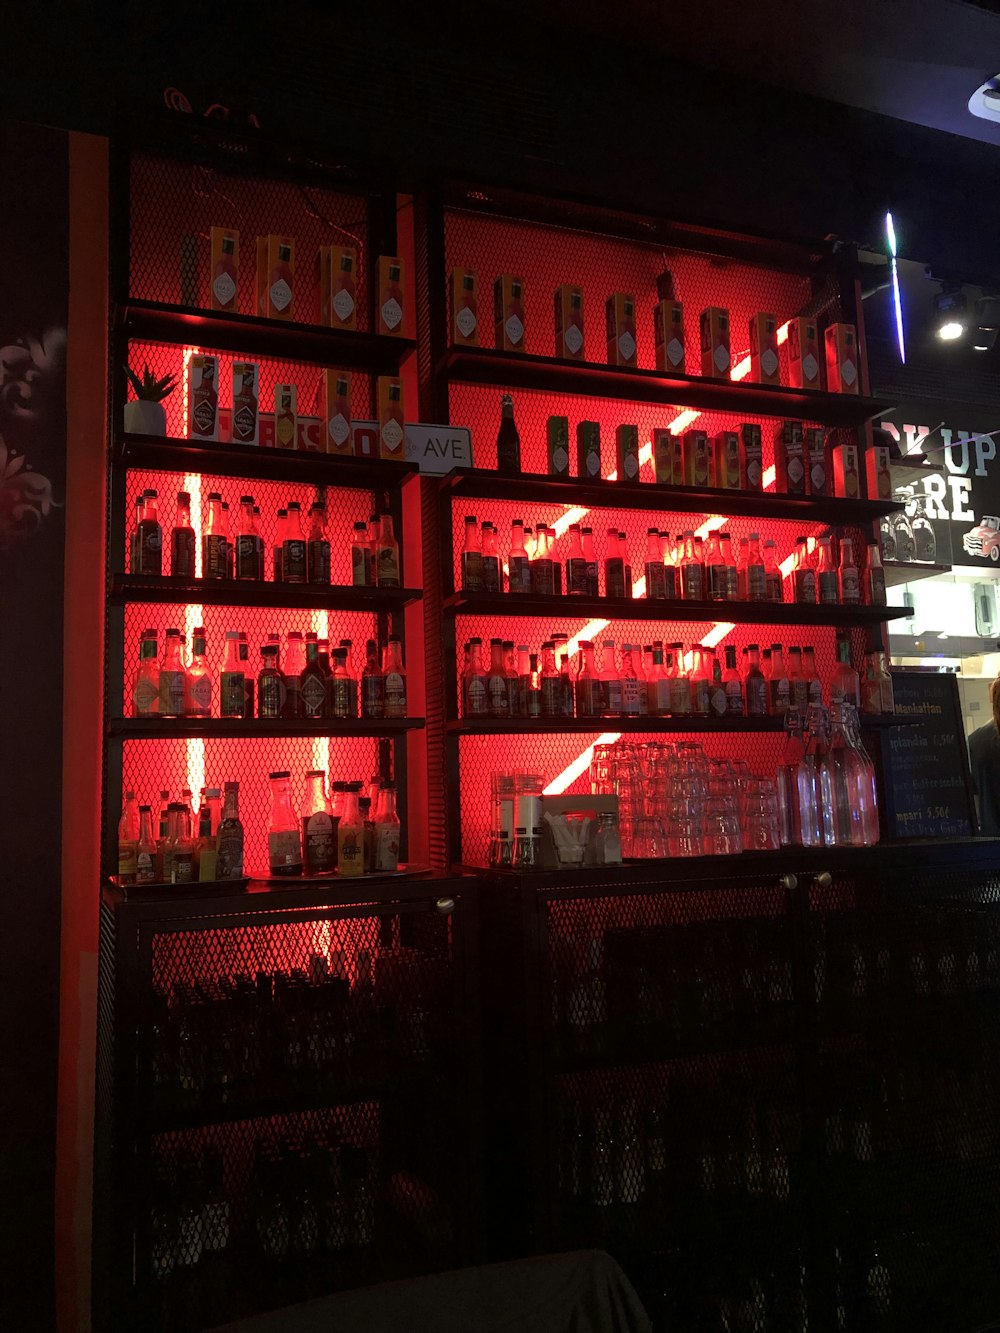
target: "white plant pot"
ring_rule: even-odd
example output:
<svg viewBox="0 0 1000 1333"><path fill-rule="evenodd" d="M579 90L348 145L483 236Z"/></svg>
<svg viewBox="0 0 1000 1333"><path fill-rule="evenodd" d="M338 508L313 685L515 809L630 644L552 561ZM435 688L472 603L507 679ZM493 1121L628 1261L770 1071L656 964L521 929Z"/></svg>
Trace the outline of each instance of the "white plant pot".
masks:
<svg viewBox="0 0 1000 1333"><path fill-rule="evenodd" d="M166 413L161 401L131 400L124 405L124 428L127 433L166 436Z"/></svg>

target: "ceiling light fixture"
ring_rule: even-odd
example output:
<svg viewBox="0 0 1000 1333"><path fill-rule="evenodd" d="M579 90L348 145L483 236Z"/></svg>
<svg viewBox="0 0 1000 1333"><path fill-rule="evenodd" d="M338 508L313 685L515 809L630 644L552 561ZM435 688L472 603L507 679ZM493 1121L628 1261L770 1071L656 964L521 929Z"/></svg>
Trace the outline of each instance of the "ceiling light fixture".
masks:
<svg viewBox="0 0 1000 1333"><path fill-rule="evenodd" d="M967 304L964 292L959 284L942 283L942 291L934 297L934 305L937 324L937 336L944 341L955 341L964 335L967 325Z"/></svg>

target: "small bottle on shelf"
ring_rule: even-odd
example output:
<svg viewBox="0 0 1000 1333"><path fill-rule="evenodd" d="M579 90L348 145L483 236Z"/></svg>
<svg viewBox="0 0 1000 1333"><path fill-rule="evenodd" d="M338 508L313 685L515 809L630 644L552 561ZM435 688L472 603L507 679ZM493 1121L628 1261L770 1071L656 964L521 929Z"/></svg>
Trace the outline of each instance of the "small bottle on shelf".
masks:
<svg viewBox="0 0 1000 1333"><path fill-rule="evenodd" d="M851 664L850 639L841 635L837 641L837 661L831 679L831 702L845 701L860 709L861 702L859 677Z"/></svg>
<svg viewBox="0 0 1000 1333"><path fill-rule="evenodd" d="M518 476L521 470L520 455L520 439L514 419L512 396L504 393L501 400L501 418L497 441L497 470L500 475L511 476Z"/></svg>
<svg viewBox="0 0 1000 1333"><path fill-rule="evenodd" d="M497 530L491 522L483 522L482 533L481 575L483 592L489 594L497 594L502 591L501 582L501 569L498 548Z"/></svg>
<svg viewBox="0 0 1000 1333"><path fill-rule="evenodd" d="M768 683L761 669L759 644L750 644L744 651L746 658L744 682L747 715L753 717L767 716L769 712Z"/></svg>
<svg viewBox="0 0 1000 1333"><path fill-rule="evenodd" d="M362 716L367 719L375 719L384 717L385 690L384 679L379 662L376 639L369 639L366 643L366 664L361 677L360 690Z"/></svg>
<svg viewBox="0 0 1000 1333"><path fill-rule="evenodd" d="M184 802L176 802L173 807L175 818L170 854L171 882L175 884L195 882L195 840L191 826L191 813L189 808Z"/></svg>
<svg viewBox="0 0 1000 1333"><path fill-rule="evenodd" d="M728 571L724 558L718 532L714 531L709 535L705 556L705 580L707 596L710 600L720 601L728 599Z"/></svg>
<svg viewBox="0 0 1000 1333"><path fill-rule="evenodd" d="M326 509L324 504L316 500L310 507L309 520L309 531L307 543L307 581L312 584L330 585L331 581L331 547L326 535Z"/></svg>
<svg viewBox="0 0 1000 1333"><path fill-rule="evenodd" d="M319 768L306 772L306 792L301 813L301 849L303 872L308 875L332 873L336 866L335 828L330 800L326 790L326 773Z"/></svg>
<svg viewBox="0 0 1000 1333"><path fill-rule="evenodd" d="M570 544L566 564L566 593L571 596L587 596L587 574L586 561L583 551L580 524L571 524L568 530Z"/></svg>
<svg viewBox="0 0 1000 1333"><path fill-rule="evenodd" d="M249 664L249 641L246 632L239 632L238 643L238 655L239 669L243 672L244 706L243 717L247 719L253 719L255 715L255 680Z"/></svg>
<svg viewBox="0 0 1000 1333"><path fill-rule="evenodd" d="M707 718L710 714L710 699L711 681L704 648L701 644L693 644L691 650L695 661L689 677L692 715Z"/></svg>
<svg viewBox="0 0 1000 1333"><path fill-rule="evenodd" d="M592 528L584 525L581 529L583 555L586 562L586 593L588 597L595 598L599 597L599 569Z"/></svg>
<svg viewBox="0 0 1000 1333"><path fill-rule="evenodd" d="M464 519L465 536L461 560L461 587L464 592L476 594L483 592L482 565L482 553L478 522L475 516L467 515Z"/></svg>
<svg viewBox="0 0 1000 1333"><path fill-rule="evenodd" d="M726 712L728 716L744 716L744 697L743 686L737 666L736 647L732 645L727 645L724 650L725 656L725 666L722 676L726 699Z"/></svg>
<svg viewBox="0 0 1000 1333"><path fill-rule="evenodd" d="M610 598L622 599L626 597L625 568L624 554L621 549L620 535L616 529L609 529L607 533L607 552L605 560L605 595Z"/></svg>
<svg viewBox="0 0 1000 1333"><path fill-rule="evenodd" d="M569 668L569 653L561 653L559 660L560 671L559 676L559 715L563 718L572 718L574 714L574 687Z"/></svg>
<svg viewBox="0 0 1000 1333"><path fill-rule="evenodd" d="M384 693L384 717L398 719L405 718L407 714L407 704L406 681L402 652L402 644L398 638L390 638L384 652L383 659Z"/></svg>
<svg viewBox="0 0 1000 1333"><path fill-rule="evenodd" d="M182 637L179 629L171 628L166 631L163 655L159 668L159 712L162 717L182 717L184 713L186 672L181 650Z"/></svg>
<svg viewBox="0 0 1000 1333"><path fill-rule="evenodd" d="M727 581L726 592L726 600L734 601L740 600L739 573L733 552L731 534L723 530L720 534L720 540Z"/></svg>
<svg viewBox="0 0 1000 1333"><path fill-rule="evenodd" d="M174 525L171 531L171 575L178 578L195 579L195 536L191 520L191 503L190 494L186 491L179 491L177 495Z"/></svg>
<svg viewBox="0 0 1000 1333"><path fill-rule="evenodd" d="M343 648L335 648L332 653L333 662L331 678L329 684L330 716L336 719L349 719L357 717L356 704L356 697L351 689L351 682L347 669L347 650Z"/></svg>
<svg viewBox="0 0 1000 1333"><path fill-rule="evenodd" d="M512 595L531 594L531 574L527 551L525 545L525 533L523 520L516 519L512 521L511 543L508 558L508 589Z"/></svg>
<svg viewBox="0 0 1000 1333"><path fill-rule="evenodd" d="M126 790L123 809L118 828L118 879L121 884L132 884L136 882L137 872L137 850L141 827L140 812L133 790Z"/></svg>
<svg viewBox="0 0 1000 1333"><path fill-rule="evenodd" d="M467 718L485 717L489 716L490 706L488 679L481 660L482 640L478 637L473 637L467 646L468 660L463 675L463 716Z"/></svg>
<svg viewBox="0 0 1000 1333"><path fill-rule="evenodd" d="M396 787L394 782L386 782L382 786L374 824L374 869L382 873L398 871L400 836L401 826L396 807Z"/></svg>
<svg viewBox="0 0 1000 1333"><path fill-rule="evenodd" d="M245 696L244 683L245 669L239 658L239 632L230 630L225 633L226 646L224 662L220 676L220 717L225 718L242 718L245 714Z"/></svg>
<svg viewBox="0 0 1000 1333"><path fill-rule="evenodd" d="M865 715L880 715L882 711L882 695L880 673L878 658L878 645L873 643L866 654L865 673L860 682L861 696L860 712Z"/></svg>
<svg viewBox="0 0 1000 1333"><path fill-rule="evenodd" d="M306 656L302 633L295 630L288 632L286 658L283 673L285 680L286 695L282 713L283 718L292 719L300 718L305 714L301 694L301 679L306 667Z"/></svg>
<svg viewBox="0 0 1000 1333"><path fill-rule="evenodd" d="M769 539L764 542L764 560L767 595L766 600L780 604L783 600L783 583L781 571L777 561L776 543Z"/></svg>
<svg viewBox="0 0 1000 1333"><path fill-rule="evenodd" d="M650 600L663 600L667 599L666 576L660 543L659 529L651 526L647 531L647 544L645 562L646 598Z"/></svg>
<svg viewBox="0 0 1000 1333"><path fill-rule="evenodd" d="M202 578L221 581L227 577L227 536L223 522L221 492L211 492L208 497L208 518L202 534Z"/></svg>
<svg viewBox="0 0 1000 1333"><path fill-rule="evenodd" d="M801 536L796 539L795 562L792 573L793 602L803 604L816 604L816 573L809 558L807 539Z"/></svg>
<svg viewBox="0 0 1000 1333"><path fill-rule="evenodd" d="M832 553L831 536L825 535L819 538L819 555L816 570L819 600L821 605L836 605L840 600L840 584L837 566Z"/></svg>
<svg viewBox="0 0 1000 1333"><path fill-rule="evenodd" d="M341 796L341 807L337 833L337 869L340 876L361 876L364 872L364 847L365 829L359 806L359 791L357 785L345 784Z"/></svg>
<svg viewBox="0 0 1000 1333"><path fill-rule="evenodd" d="M545 524L538 524L537 529L535 553L531 563L532 594L536 595L551 596L556 595L556 564L553 558L549 543L549 531Z"/></svg>
<svg viewBox="0 0 1000 1333"><path fill-rule="evenodd" d="M785 669L782 644L776 643L771 645L771 674L768 682L769 696L769 711L772 716L783 716L790 704L790 682Z"/></svg>
<svg viewBox="0 0 1000 1333"><path fill-rule="evenodd" d="M156 843L153 831L151 807L147 805L139 806L140 822L139 836L136 846L136 858L135 883L140 884L155 882L156 874ZM119 863L119 874L122 867Z"/></svg>
<svg viewBox="0 0 1000 1333"><path fill-rule="evenodd" d="M709 656L711 680L710 689L710 716L720 720L728 714L728 699L721 666L716 653L714 649L707 650Z"/></svg>
<svg viewBox="0 0 1000 1333"><path fill-rule="evenodd" d="M808 695L808 705L822 705L823 701L822 683L819 677L815 660L815 649L810 645L803 647L803 673L807 681Z"/></svg>
<svg viewBox="0 0 1000 1333"><path fill-rule="evenodd" d="M162 575L162 529L157 516L157 492L153 490L145 490L141 513L137 525L134 548L135 556L131 571L137 575L158 577Z"/></svg>
<svg viewBox="0 0 1000 1333"><path fill-rule="evenodd" d="M874 542L868 545L868 563L866 573L867 602L871 605L886 605L886 590L885 573L878 544Z"/></svg>
<svg viewBox="0 0 1000 1333"><path fill-rule="evenodd" d="M839 571L840 591L840 602L845 605L857 605L861 601L860 578L853 554L853 542L851 538L845 537L840 541L840 567Z"/></svg>
<svg viewBox="0 0 1000 1333"><path fill-rule="evenodd" d="M759 534L751 533L749 538L746 561L746 596L750 602L762 602L769 600L767 574L764 557L761 552ZM778 573L778 582L780 590L780 572Z"/></svg>
<svg viewBox="0 0 1000 1333"><path fill-rule="evenodd" d="M306 582L307 574L307 560L306 541L302 528L300 503L293 501L288 503L282 546L282 577L284 582L292 584L301 584Z"/></svg>
<svg viewBox="0 0 1000 1333"><path fill-rule="evenodd" d="M273 582L283 582L283 552L287 523L287 509L279 508L276 514L274 541L272 549L272 572Z"/></svg>
<svg viewBox="0 0 1000 1333"><path fill-rule="evenodd" d="M601 673L601 683L603 711L606 716L620 716L623 712L623 686L621 676L617 666L614 640L605 639L602 644L603 649Z"/></svg>
<svg viewBox="0 0 1000 1333"><path fill-rule="evenodd" d="M260 719L276 719L281 717L286 695L284 676L278 666L278 648L268 643L261 650L262 664L257 683L258 715Z"/></svg>
<svg viewBox="0 0 1000 1333"><path fill-rule="evenodd" d="M690 681L686 669L682 643L675 642L670 645L669 680L670 712L671 716L688 716L692 710Z"/></svg>
<svg viewBox="0 0 1000 1333"><path fill-rule="evenodd" d="M225 782L224 787L224 800L222 817L217 836L217 875L220 880L238 879L243 877L244 844L244 833L238 810L239 782Z"/></svg>
<svg viewBox="0 0 1000 1333"><path fill-rule="evenodd" d="M309 632L305 639L306 663L300 677L299 691L303 714L308 719L319 719L328 716L328 694L326 674L323 670L319 658L318 640L316 634Z"/></svg>
<svg viewBox="0 0 1000 1333"><path fill-rule="evenodd" d="M139 659L134 676L132 690L133 715L137 717L151 717L159 714L160 702L160 676L157 658L157 637L155 629L148 629L143 631L140 643Z"/></svg>
<svg viewBox="0 0 1000 1333"><path fill-rule="evenodd" d="M661 530L659 534L661 552L665 574L666 600L678 600L680 596L679 587L679 578L674 545L668 532Z"/></svg>
<svg viewBox="0 0 1000 1333"><path fill-rule="evenodd" d="M373 554L368 535L367 524L363 521L356 521L353 526L351 554L352 576L352 585L358 587L370 587L375 585L373 563Z"/></svg>
<svg viewBox="0 0 1000 1333"><path fill-rule="evenodd" d="M254 503L252 495L241 495L240 500L240 512L239 531L236 538L235 567L235 578L241 581L256 580L259 576L259 556L253 511Z"/></svg>
<svg viewBox="0 0 1000 1333"><path fill-rule="evenodd" d="M541 653L540 688L541 692L541 715L547 718L554 718L560 716L560 693L561 685L555 657L555 646L553 640L542 642Z"/></svg>
<svg viewBox="0 0 1000 1333"><path fill-rule="evenodd" d="M782 846L801 845L801 833L799 819L799 801L798 778L805 751L803 735L803 714L798 708L790 707L785 716L785 741L781 759L776 774L776 783L778 802L779 839Z"/></svg>
<svg viewBox="0 0 1000 1333"><path fill-rule="evenodd" d="M705 590L704 567L698 554L693 530L684 532L683 541L683 552L680 564L681 595L684 600L699 601L705 600Z"/></svg>
<svg viewBox="0 0 1000 1333"><path fill-rule="evenodd" d="M195 846L195 871L198 882L208 882L217 879L217 850L216 839L212 827L212 811L203 792L199 816L198 834Z"/></svg>
<svg viewBox="0 0 1000 1333"><path fill-rule="evenodd" d="M802 652L799 646L790 646L788 650L789 661L788 668L789 700L790 706L799 709L803 714L809 703L809 683L802 669Z"/></svg>
<svg viewBox="0 0 1000 1333"><path fill-rule="evenodd" d="M654 644L652 665L648 680L648 706L650 716L668 716L670 712L670 679L665 666L663 646Z"/></svg>
<svg viewBox="0 0 1000 1333"><path fill-rule="evenodd" d="M509 716L514 717L520 716L519 684L517 667L514 652L514 642L505 640L503 644L503 658L509 708Z"/></svg>
<svg viewBox="0 0 1000 1333"><path fill-rule="evenodd" d="M224 501L221 506L223 531L225 539L225 578L230 579L235 578L235 545L231 538L229 523L229 505Z"/></svg>
<svg viewBox="0 0 1000 1333"><path fill-rule="evenodd" d="M491 657L487 683L488 709L490 718L505 718L510 716L510 710L506 671L503 653L503 644L501 639L493 638L490 642Z"/></svg>
<svg viewBox="0 0 1000 1333"><path fill-rule="evenodd" d="M303 872L300 828L292 801L289 771L283 770L269 773L270 805L270 815L268 829L268 853L269 873L273 876L298 876Z"/></svg>
<svg viewBox="0 0 1000 1333"><path fill-rule="evenodd" d="M186 671L184 711L185 716L194 717L211 717L212 710L213 681L206 657L206 632L204 627L196 627L193 633L191 662Z"/></svg>

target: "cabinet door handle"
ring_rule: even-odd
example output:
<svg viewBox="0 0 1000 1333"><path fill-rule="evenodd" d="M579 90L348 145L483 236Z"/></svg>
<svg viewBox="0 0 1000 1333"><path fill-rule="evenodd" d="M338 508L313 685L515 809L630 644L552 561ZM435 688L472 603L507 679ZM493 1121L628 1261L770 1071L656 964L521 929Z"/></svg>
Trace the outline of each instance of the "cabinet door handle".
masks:
<svg viewBox="0 0 1000 1333"><path fill-rule="evenodd" d="M455 901L451 898L439 898L436 903L437 911L443 916L448 916L452 914L455 908Z"/></svg>
<svg viewBox="0 0 1000 1333"><path fill-rule="evenodd" d="M782 876L779 882L782 888L790 892L795 890L798 884L798 880L796 875L789 873Z"/></svg>
<svg viewBox="0 0 1000 1333"><path fill-rule="evenodd" d="M832 875L828 872L824 871L817 874L814 878L815 887L826 889L830 887L832 883Z"/></svg>

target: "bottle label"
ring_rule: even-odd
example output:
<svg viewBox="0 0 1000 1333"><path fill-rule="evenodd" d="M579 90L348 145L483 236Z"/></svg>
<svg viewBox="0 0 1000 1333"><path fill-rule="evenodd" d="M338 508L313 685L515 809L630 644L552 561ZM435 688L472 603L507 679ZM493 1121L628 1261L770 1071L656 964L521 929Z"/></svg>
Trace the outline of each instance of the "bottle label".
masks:
<svg viewBox="0 0 1000 1333"><path fill-rule="evenodd" d="M489 709L489 697L485 678L480 675L475 675L468 678L466 693L466 712L468 716L476 717L487 716Z"/></svg>
<svg viewBox="0 0 1000 1333"><path fill-rule="evenodd" d="M363 716L367 718L381 718L384 713L384 683L383 678L380 674L364 675L361 682L361 696Z"/></svg>
<svg viewBox="0 0 1000 1333"><path fill-rule="evenodd" d="M613 678L601 682L605 699L605 711L612 715L620 715L623 710L623 691L621 679Z"/></svg>
<svg viewBox="0 0 1000 1333"><path fill-rule="evenodd" d="M783 601L783 592L782 581L780 572L766 573L767 600L779 603Z"/></svg>
<svg viewBox="0 0 1000 1333"><path fill-rule="evenodd" d="M146 676L140 676L136 681L133 693L134 710L137 716L147 716L156 712L156 705L160 697L160 691L156 681Z"/></svg>
<svg viewBox="0 0 1000 1333"><path fill-rule="evenodd" d="M781 714L788 708L790 701L790 686L787 678L781 677L776 680L772 679L769 683L770 705L771 714Z"/></svg>
<svg viewBox="0 0 1000 1333"><path fill-rule="evenodd" d="M243 877L243 841L242 832L237 828L226 830L224 825L219 834L217 860L217 874L220 879L234 879Z"/></svg>
<svg viewBox="0 0 1000 1333"><path fill-rule="evenodd" d="M341 827L338 831L338 869L341 875L361 875L364 870L364 833L361 827Z"/></svg>
<svg viewBox="0 0 1000 1333"><path fill-rule="evenodd" d="M141 526L140 531L139 554L140 566L139 573L149 575L160 575L162 568L162 531L158 523L145 522Z"/></svg>
<svg viewBox="0 0 1000 1333"><path fill-rule="evenodd" d="M816 602L816 589L815 572L811 569L806 568L795 570L794 583L797 602L812 603Z"/></svg>
<svg viewBox="0 0 1000 1333"><path fill-rule="evenodd" d="M729 710L727 693L725 688L721 683L713 686L710 692L710 711L712 716L719 717L725 716Z"/></svg>
<svg viewBox="0 0 1000 1333"><path fill-rule="evenodd" d="M399 826L394 823L377 823L375 830L375 869L382 871L394 871L398 870L399 850Z"/></svg>
<svg viewBox="0 0 1000 1333"><path fill-rule="evenodd" d="M886 590L884 570L878 566L869 568L868 576L871 605L886 605Z"/></svg>
<svg viewBox="0 0 1000 1333"><path fill-rule="evenodd" d="M399 448L404 436L403 428L395 418L389 418L381 428L381 440L391 453L395 453Z"/></svg>
<svg viewBox="0 0 1000 1333"><path fill-rule="evenodd" d="M646 586L646 595L647 599L661 600L666 599L667 595L665 572L665 568L662 561L650 561L645 564Z"/></svg>
<svg viewBox="0 0 1000 1333"><path fill-rule="evenodd" d="M308 582L317 583L329 584L331 579L331 556L330 543L324 539L309 541L307 550Z"/></svg>
<svg viewBox="0 0 1000 1333"><path fill-rule="evenodd" d="M723 564L714 564L707 567L709 597L716 600L727 600L729 584L727 566Z"/></svg>
<svg viewBox="0 0 1000 1333"><path fill-rule="evenodd" d="M471 551L462 552L462 587L465 592L482 592L482 558L479 552Z"/></svg>
<svg viewBox="0 0 1000 1333"><path fill-rule="evenodd" d="M622 704L623 712L627 715L639 715L641 711L641 702L640 687L638 679L634 677L625 677L622 681Z"/></svg>
<svg viewBox="0 0 1000 1333"><path fill-rule="evenodd" d="M857 568L849 568L841 571L841 599L846 604L860 602L860 586Z"/></svg>
<svg viewBox="0 0 1000 1333"><path fill-rule="evenodd" d="M586 562L586 580L587 596L596 597L599 595L599 581L598 566L596 560Z"/></svg>
<svg viewBox="0 0 1000 1333"><path fill-rule="evenodd" d="M118 856L118 875L121 880L131 882L137 877L137 857L136 844L132 842L119 843Z"/></svg>
<svg viewBox="0 0 1000 1333"><path fill-rule="evenodd" d="M670 712L674 715L688 715L691 711L691 694L687 678L670 678Z"/></svg>
<svg viewBox="0 0 1000 1333"><path fill-rule="evenodd" d="M489 709L491 715L497 717L509 716L509 706L506 677L499 675L490 675L488 679L488 687Z"/></svg>
<svg viewBox="0 0 1000 1333"><path fill-rule="evenodd" d="M572 595L587 595L587 561L578 557L567 560L567 592Z"/></svg>
<svg viewBox="0 0 1000 1333"><path fill-rule="evenodd" d="M498 556L482 556L482 588L485 593L499 593L500 568Z"/></svg>
<svg viewBox="0 0 1000 1333"><path fill-rule="evenodd" d="M526 556L509 556L508 566L509 572L509 592L514 593L531 593L530 566Z"/></svg>
<svg viewBox="0 0 1000 1333"><path fill-rule="evenodd" d="M690 682L691 710L694 714L702 716L708 715L710 706L709 695L709 684L707 680L701 679L692 679Z"/></svg>
<svg viewBox="0 0 1000 1333"><path fill-rule="evenodd" d="M224 271L217 275L213 283L213 292L220 306L225 307L229 305L236 293L236 285L231 275Z"/></svg>
<svg viewBox="0 0 1000 1333"><path fill-rule="evenodd" d="M302 704L306 717L317 718L322 716L326 702L327 694L325 683L318 674L308 674L302 681L300 689Z"/></svg>
<svg viewBox="0 0 1000 1333"><path fill-rule="evenodd" d="M160 710L162 714L172 716L179 716L183 714L184 708L184 697L185 675L184 671L165 671L161 669L159 676L159 686Z"/></svg>
<svg viewBox="0 0 1000 1333"><path fill-rule="evenodd" d="M555 717L561 715L561 683L558 676L543 676L541 683L541 694L542 714L547 717Z"/></svg>
<svg viewBox="0 0 1000 1333"><path fill-rule="evenodd" d="M342 413L339 412L329 419L327 428L330 439L337 449L343 448L351 433L351 426Z"/></svg>
<svg viewBox="0 0 1000 1333"><path fill-rule="evenodd" d="M269 867L272 873L287 871L295 872L301 869L302 861L299 833L295 830L281 830L268 832L268 845Z"/></svg>
<svg viewBox="0 0 1000 1333"><path fill-rule="evenodd" d="M767 689L767 682L762 674L747 677L746 686L746 695L747 713L751 716L766 716L768 712Z"/></svg>
<svg viewBox="0 0 1000 1333"><path fill-rule="evenodd" d="M519 344L523 336L524 328L522 321L516 314L511 314L506 320L504 326L507 339L511 344Z"/></svg>
<svg viewBox="0 0 1000 1333"><path fill-rule="evenodd" d="M188 528L173 529L171 547L171 572L173 576L190 578L194 577L195 553L195 539L193 530Z"/></svg>
<svg viewBox="0 0 1000 1333"><path fill-rule="evenodd" d="M194 863L193 852L189 850L179 850L175 848L171 862L171 883L190 883L194 881Z"/></svg>
<svg viewBox="0 0 1000 1333"><path fill-rule="evenodd" d="M289 582L306 582L306 543L303 539L293 538L284 540L282 548L282 558L283 580Z"/></svg>
<svg viewBox="0 0 1000 1333"><path fill-rule="evenodd" d="M355 307L354 299L348 290L342 288L334 295L332 303L336 314L339 320L346 322L351 316Z"/></svg>
<svg viewBox="0 0 1000 1333"><path fill-rule="evenodd" d="M837 604L839 597L838 575L835 570L819 571L818 579L819 585L819 598L821 603L827 605Z"/></svg>
<svg viewBox="0 0 1000 1333"><path fill-rule="evenodd" d="M323 809L302 818L302 846L304 865L307 873L319 873L331 871L336 863L336 852L334 842L334 823L332 817Z"/></svg>
<svg viewBox="0 0 1000 1333"><path fill-rule="evenodd" d="M625 480L632 481L637 478L639 471L639 462L637 454L632 452L628 452L624 455L623 462L623 471Z"/></svg>
<svg viewBox="0 0 1000 1333"><path fill-rule="evenodd" d="M555 571L553 561L546 559L537 559L532 562L531 569L532 592L537 595L555 595Z"/></svg>
<svg viewBox="0 0 1000 1333"><path fill-rule="evenodd" d="M203 537L203 578L224 579L227 575L227 542L225 537L217 534L208 534Z"/></svg>
<svg viewBox="0 0 1000 1333"><path fill-rule="evenodd" d="M666 677L662 677L657 680L655 690L655 711L657 715L666 715L670 712L671 704L671 680Z"/></svg>
<svg viewBox="0 0 1000 1333"><path fill-rule="evenodd" d="M260 718L280 718L285 703L286 691L283 680L277 675L262 674L258 682L258 709Z"/></svg>
<svg viewBox="0 0 1000 1333"><path fill-rule="evenodd" d="M212 699L212 686L211 677L207 674L190 678L188 691L190 707L206 714L210 714Z"/></svg>
<svg viewBox="0 0 1000 1333"><path fill-rule="evenodd" d="M398 672L389 671L384 676L384 715L388 718L395 718L406 717L406 699L405 678Z"/></svg>
<svg viewBox="0 0 1000 1333"><path fill-rule="evenodd" d="M476 327L476 316L468 306L463 306L457 313L455 318L456 326L463 337L467 339L470 338Z"/></svg>
<svg viewBox="0 0 1000 1333"><path fill-rule="evenodd" d="M155 871L153 856L147 851L138 851L136 857L136 867L135 874L137 883L150 883L154 881ZM119 861L119 873L121 873L121 861Z"/></svg>
<svg viewBox="0 0 1000 1333"><path fill-rule="evenodd" d="M351 686L353 682L346 678L334 676L330 684L330 711L332 717L342 719L356 717L356 711L352 706L353 700Z"/></svg>
<svg viewBox="0 0 1000 1333"><path fill-rule="evenodd" d="M726 712L729 716L742 716L744 711L743 702L743 695L740 683L736 678L725 682Z"/></svg>
<svg viewBox="0 0 1000 1333"><path fill-rule="evenodd" d="M236 578L241 579L253 579L258 576L257 547L255 538L250 534L238 536L236 540L235 558L236 562Z"/></svg>
<svg viewBox="0 0 1000 1333"><path fill-rule="evenodd" d="M624 565L621 559L606 560L605 571L606 595L610 598L625 598L625 588Z"/></svg>
<svg viewBox="0 0 1000 1333"><path fill-rule="evenodd" d="M767 593L767 582L765 570L763 565L748 565L747 570L747 580L748 598L752 601L764 601Z"/></svg>
<svg viewBox="0 0 1000 1333"><path fill-rule="evenodd" d="M681 566L682 595L685 600L703 600L704 592L703 567L696 564Z"/></svg>
<svg viewBox="0 0 1000 1333"><path fill-rule="evenodd" d="M402 310L398 301L393 297L389 297L384 303L381 309L381 314L384 325L391 330L395 330L399 325L402 318Z"/></svg>
<svg viewBox="0 0 1000 1333"><path fill-rule="evenodd" d="M575 687L576 715L582 717L591 717L600 715L602 703L602 693L598 679L577 680Z"/></svg>
<svg viewBox="0 0 1000 1333"><path fill-rule="evenodd" d="M636 353L636 343L634 338L629 330L625 330L618 338L618 349L624 361L631 361L634 357Z"/></svg>

